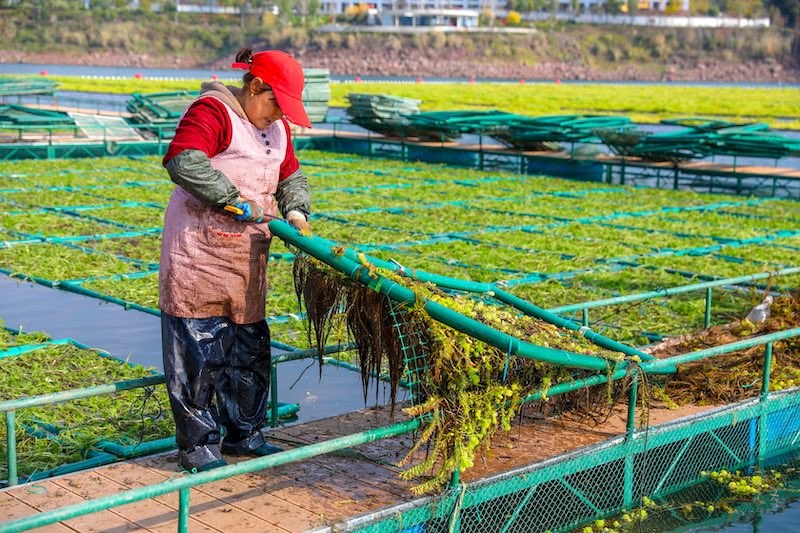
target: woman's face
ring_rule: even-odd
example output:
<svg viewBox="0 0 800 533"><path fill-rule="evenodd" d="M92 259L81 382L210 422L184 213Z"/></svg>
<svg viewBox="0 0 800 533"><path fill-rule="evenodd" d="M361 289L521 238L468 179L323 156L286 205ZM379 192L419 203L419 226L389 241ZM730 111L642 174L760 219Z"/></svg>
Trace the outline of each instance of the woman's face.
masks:
<svg viewBox="0 0 800 533"><path fill-rule="evenodd" d="M253 95L250 91L246 97L243 106L245 112L249 120L259 129L264 129L274 122L282 118L283 114L272 91L268 90L261 92L257 92Z"/></svg>

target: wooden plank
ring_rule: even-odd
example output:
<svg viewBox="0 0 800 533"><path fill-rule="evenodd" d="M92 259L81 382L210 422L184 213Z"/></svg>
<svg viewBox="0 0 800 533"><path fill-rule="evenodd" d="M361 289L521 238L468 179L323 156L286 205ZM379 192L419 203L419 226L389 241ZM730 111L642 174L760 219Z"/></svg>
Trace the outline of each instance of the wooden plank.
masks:
<svg viewBox="0 0 800 533"><path fill-rule="evenodd" d="M8 493L29 505L39 512L55 509L82 502L84 498L51 480L25 486ZM121 517L116 513L109 510L75 518L62 522L69 530L81 532L108 531L118 532L133 531L146 531L146 529L137 524L133 524ZM76 476L86 476L85 472Z"/></svg>
<svg viewBox="0 0 800 533"><path fill-rule="evenodd" d="M37 514L38 510L19 499L6 492L0 492L0 516L5 520L13 520ZM69 533L75 531L61 524L54 524L52 525L30 530L37 533Z"/></svg>
<svg viewBox="0 0 800 533"><path fill-rule="evenodd" d="M175 497L176 506L172 508L154 499L148 499L116 507L109 511L128 522L136 524L141 528L150 531L165 530L170 526L174 532L177 528L177 493ZM54 480L53 483L73 493L82 499L93 499L125 491L127 487L112 480L101 474L106 468L91 471L78 476L72 476L62 479ZM194 531L218 531L190 518L190 528ZM87 515L79 519L86 520L91 520L96 523L105 523L100 521L93 515Z"/></svg>

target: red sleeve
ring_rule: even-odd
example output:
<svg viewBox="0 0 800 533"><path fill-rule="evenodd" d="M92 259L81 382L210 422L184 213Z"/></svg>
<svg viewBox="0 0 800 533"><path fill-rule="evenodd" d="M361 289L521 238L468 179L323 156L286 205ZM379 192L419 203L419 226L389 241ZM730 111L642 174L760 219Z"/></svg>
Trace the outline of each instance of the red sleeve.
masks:
<svg viewBox="0 0 800 533"><path fill-rule="evenodd" d="M197 99L189 108L178 125L176 132L162 161L164 166L174 157L183 151L189 149L201 150L210 158L225 150L230 144L232 136L232 126L224 104L214 98Z"/></svg>
<svg viewBox="0 0 800 533"><path fill-rule="evenodd" d="M294 149L291 136L289 124L286 119L281 119L285 128L287 141L285 157L281 165L279 175L279 181L286 179L300 168L300 164L295 155Z"/></svg>

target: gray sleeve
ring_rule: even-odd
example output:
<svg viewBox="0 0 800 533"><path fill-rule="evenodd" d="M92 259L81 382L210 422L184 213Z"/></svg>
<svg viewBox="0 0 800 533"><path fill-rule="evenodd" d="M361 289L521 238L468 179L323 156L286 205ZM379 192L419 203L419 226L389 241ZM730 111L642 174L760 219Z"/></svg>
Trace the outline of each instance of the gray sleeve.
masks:
<svg viewBox="0 0 800 533"><path fill-rule="evenodd" d="M280 212L285 216L292 210L300 211L308 218L311 212L311 205L310 196L307 179L300 168L297 171L278 183L277 190L275 195Z"/></svg>
<svg viewBox="0 0 800 533"><path fill-rule="evenodd" d="M233 204L239 195L239 191L224 174L211 166L208 156L202 150L188 149L179 153L167 163L166 168L172 181L206 204L216 207L222 207L226 205Z"/></svg>

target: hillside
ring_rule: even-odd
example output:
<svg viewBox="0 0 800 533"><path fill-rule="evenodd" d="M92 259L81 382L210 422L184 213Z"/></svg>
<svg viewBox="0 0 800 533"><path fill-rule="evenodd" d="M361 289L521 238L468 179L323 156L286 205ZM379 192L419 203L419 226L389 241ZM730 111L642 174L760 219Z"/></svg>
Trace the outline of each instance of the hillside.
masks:
<svg viewBox="0 0 800 533"><path fill-rule="evenodd" d="M254 43L257 48L279 48L295 54L307 67L328 67L334 75L395 76L611 80L647 80L800 82L800 33L782 29L663 29L561 24L543 25L532 34L442 34L391 35L368 33L319 33L289 26L266 28L257 19L241 28L236 20L183 19L176 25L171 17L130 13L122 19L103 20L83 17L66 18L51 14L46 21L31 20L12 10L0 9L0 63L50 63L173 68L200 68L227 69L237 47Z"/></svg>

